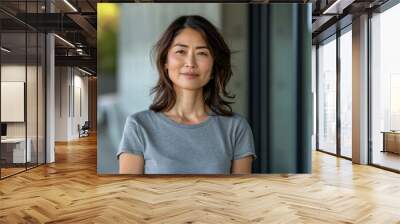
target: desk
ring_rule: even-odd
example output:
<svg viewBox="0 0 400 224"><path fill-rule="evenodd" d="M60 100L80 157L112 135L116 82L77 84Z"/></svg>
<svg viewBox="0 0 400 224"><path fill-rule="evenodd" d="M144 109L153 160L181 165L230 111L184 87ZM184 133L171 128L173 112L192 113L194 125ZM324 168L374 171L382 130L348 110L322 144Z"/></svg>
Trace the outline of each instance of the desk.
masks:
<svg viewBox="0 0 400 224"><path fill-rule="evenodd" d="M6 163L20 163L31 162L31 148L32 142L30 138L27 139L27 146L26 155L25 152L25 138L7 138L5 139L1 139L2 152L1 153L2 159L6 159ZM24 160L27 158L27 161Z"/></svg>
<svg viewBox="0 0 400 224"><path fill-rule="evenodd" d="M383 152L390 152L400 154L400 133L399 131L395 132L391 131L388 131L384 132L380 132L383 133Z"/></svg>

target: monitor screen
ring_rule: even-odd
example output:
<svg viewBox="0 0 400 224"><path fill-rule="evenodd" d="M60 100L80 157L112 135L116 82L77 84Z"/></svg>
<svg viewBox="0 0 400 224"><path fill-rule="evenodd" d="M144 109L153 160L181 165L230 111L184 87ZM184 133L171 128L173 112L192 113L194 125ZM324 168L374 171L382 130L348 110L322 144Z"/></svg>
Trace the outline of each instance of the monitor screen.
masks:
<svg viewBox="0 0 400 224"><path fill-rule="evenodd" d="M1 123L1 136L7 136L7 124L3 123Z"/></svg>

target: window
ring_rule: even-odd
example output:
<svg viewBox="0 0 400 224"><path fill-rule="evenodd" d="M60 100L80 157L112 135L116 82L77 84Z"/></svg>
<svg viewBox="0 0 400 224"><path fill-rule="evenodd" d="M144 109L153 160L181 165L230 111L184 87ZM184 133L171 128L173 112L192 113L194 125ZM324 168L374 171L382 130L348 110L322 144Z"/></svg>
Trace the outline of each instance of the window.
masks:
<svg viewBox="0 0 400 224"><path fill-rule="evenodd" d="M375 14L371 19L371 69L371 124L372 156L371 154L373 164L397 170L400 170L400 150L396 152L400 147L400 132L395 132L400 130L400 65L399 61L400 43L400 31L397 27L400 20L400 4L399 4L379 14Z"/></svg>
<svg viewBox="0 0 400 224"><path fill-rule="evenodd" d="M336 90L336 42L335 36L333 36L324 43L319 45L318 52L318 100L318 106L317 110L318 114L318 134L317 138L318 146L317 144L318 149L332 153L336 153Z"/></svg>
<svg viewBox="0 0 400 224"><path fill-rule="evenodd" d="M352 158L352 38L351 25L346 29L345 29L340 37L340 123L340 145L340 154L345 157Z"/></svg>

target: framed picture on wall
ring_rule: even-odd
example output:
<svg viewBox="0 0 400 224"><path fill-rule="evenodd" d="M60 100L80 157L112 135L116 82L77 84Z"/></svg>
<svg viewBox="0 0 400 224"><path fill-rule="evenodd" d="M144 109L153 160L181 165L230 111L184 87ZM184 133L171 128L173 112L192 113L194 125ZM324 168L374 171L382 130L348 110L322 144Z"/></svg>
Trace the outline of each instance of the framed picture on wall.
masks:
<svg viewBox="0 0 400 224"><path fill-rule="evenodd" d="M1 122L24 122L24 111L25 89L25 82L19 82L1 82Z"/></svg>

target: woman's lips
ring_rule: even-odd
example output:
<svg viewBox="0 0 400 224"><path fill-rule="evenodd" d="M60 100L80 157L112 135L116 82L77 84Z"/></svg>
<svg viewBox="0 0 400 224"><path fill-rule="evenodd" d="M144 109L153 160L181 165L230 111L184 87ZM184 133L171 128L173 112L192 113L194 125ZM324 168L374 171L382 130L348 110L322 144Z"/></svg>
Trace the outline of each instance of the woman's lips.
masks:
<svg viewBox="0 0 400 224"><path fill-rule="evenodd" d="M199 76L198 74L194 73L180 73L183 75L188 78L195 78Z"/></svg>

